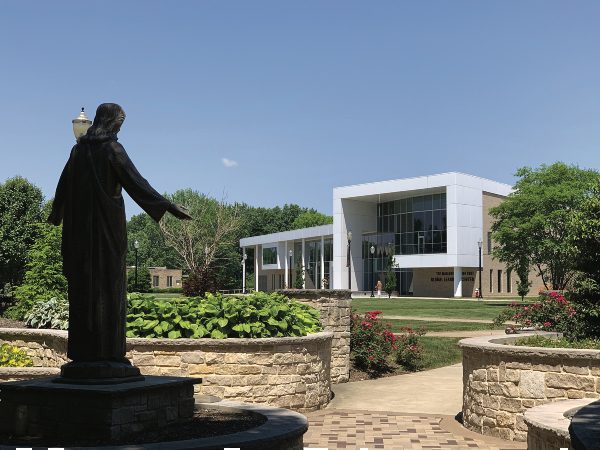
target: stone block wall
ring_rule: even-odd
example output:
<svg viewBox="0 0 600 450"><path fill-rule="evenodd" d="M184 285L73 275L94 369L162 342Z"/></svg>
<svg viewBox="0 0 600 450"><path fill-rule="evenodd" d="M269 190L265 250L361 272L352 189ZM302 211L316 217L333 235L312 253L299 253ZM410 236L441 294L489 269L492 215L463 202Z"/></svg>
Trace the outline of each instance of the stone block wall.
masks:
<svg viewBox="0 0 600 450"><path fill-rule="evenodd" d="M196 393L216 396L226 400L260 403L305 412L321 409L330 402L331 343L333 338L332 332L322 332L303 337L248 339L237 338L220 340L208 339L127 339L127 357L146 375L161 375L203 378L202 384L194 386Z"/></svg>
<svg viewBox="0 0 600 450"><path fill-rule="evenodd" d="M523 334L504 338L471 338L460 341L459 346L463 348L463 423L466 428L479 433L508 440L527 441L527 426L523 419L524 412L536 406L569 399L600 398L600 350L556 349L502 345L503 341L512 342L516 339L528 336ZM553 337L557 333L541 333Z"/></svg>
<svg viewBox="0 0 600 450"><path fill-rule="evenodd" d="M60 368L56 367L0 367L0 383L5 382L18 381L31 379L52 377L60 375Z"/></svg>
<svg viewBox="0 0 600 450"><path fill-rule="evenodd" d="M14 345L26 351L28 355L33 361L35 367L59 367L69 361L66 355L67 353L68 332L63 330L27 329L6 328L0 330L0 345L7 343Z"/></svg>
<svg viewBox="0 0 600 450"><path fill-rule="evenodd" d="M331 331L334 335L332 343L331 360L331 383L334 384L349 382L350 350L350 313L349 290L305 290L289 289L276 291L279 294L285 295L289 298L293 298L302 303L309 304L321 312L321 323L325 331Z"/></svg>
<svg viewBox="0 0 600 450"><path fill-rule="evenodd" d="M202 378L202 384L194 387L196 393L216 396L223 399L266 404L306 412L323 408L330 402L330 379L333 332L326 331L302 337L269 338L257 339L158 339L128 338L126 355L143 375L194 377ZM42 350L47 353L46 359L39 358L39 362L45 362L48 367L57 367L66 361L67 332L52 330L0 329L0 341L10 343L26 350L31 355ZM41 339L46 335L52 339Z"/></svg>

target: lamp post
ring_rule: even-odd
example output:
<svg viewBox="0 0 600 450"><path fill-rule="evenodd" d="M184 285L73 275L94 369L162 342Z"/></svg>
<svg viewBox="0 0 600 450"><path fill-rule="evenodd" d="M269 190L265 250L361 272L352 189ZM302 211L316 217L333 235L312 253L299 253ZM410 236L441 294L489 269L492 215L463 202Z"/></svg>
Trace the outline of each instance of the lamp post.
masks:
<svg viewBox="0 0 600 450"><path fill-rule="evenodd" d="M242 260L243 270L243 294L246 294L246 282L245 265L247 257L247 254L244 252Z"/></svg>
<svg viewBox="0 0 600 450"><path fill-rule="evenodd" d="M372 287L371 294L371 298L374 298L374 289L373 285L374 277L374 265L373 263L374 259L374 255L375 249L374 245L371 245L370 249L371 257L371 267L372 279L371 283Z"/></svg>
<svg viewBox="0 0 600 450"><path fill-rule="evenodd" d="M138 273L138 253L139 243L137 240L134 242L135 256L135 290L137 293L138 289L137 277Z"/></svg>
<svg viewBox="0 0 600 450"><path fill-rule="evenodd" d="M350 291L349 299L351 300L352 299L351 294L351 241L353 236L351 231L350 229L347 233L348 246L347 249L347 256L348 278L348 287Z"/></svg>
<svg viewBox="0 0 600 450"><path fill-rule="evenodd" d="M483 242L481 238L480 238L478 242L479 254L479 298L482 298L482 250Z"/></svg>
<svg viewBox="0 0 600 450"><path fill-rule="evenodd" d="M292 263L293 251L291 248L288 253L289 253L290 262L289 269L289 278L288 289L292 289Z"/></svg>
<svg viewBox="0 0 600 450"><path fill-rule="evenodd" d="M88 128L92 125L92 121L90 121L84 112L84 107L78 117L72 121L73 125L73 129L77 142L83 136L87 133Z"/></svg>

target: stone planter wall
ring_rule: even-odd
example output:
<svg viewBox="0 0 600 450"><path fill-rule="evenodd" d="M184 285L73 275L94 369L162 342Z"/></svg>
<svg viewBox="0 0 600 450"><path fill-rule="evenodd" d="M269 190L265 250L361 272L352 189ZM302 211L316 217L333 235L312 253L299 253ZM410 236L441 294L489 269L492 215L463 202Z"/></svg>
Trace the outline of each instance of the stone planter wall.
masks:
<svg viewBox="0 0 600 450"><path fill-rule="evenodd" d="M509 335L504 338L472 338L461 340L459 344L463 351L463 423L466 428L479 433L508 440L527 441L527 426L523 419L523 413L533 407L567 399L600 398L600 350L558 349L502 345L532 334ZM557 337L557 333L538 333L551 337Z"/></svg>
<svg viewBox="0 0 600 450"><path fill-rule="evenodd" d="M331 367L331 383L334 384L349 382L350 348L350 313L349 290L307 290L289 289L276 291L279 294L285 295L289 298L293 298L302 303L309 304L321 312L321 323L325 331L330 331L334 333L332 344Z"/></svg>
<svg viewBox="0 0 600 450"><path fill-rule="evenodd" d="M216 396L224 399L271 405L305 412L319 409L327 405L330 400L331 343L334 336L332 332L327 331L303 337L251 339L155 339L127 338L127 357L146 375L159 375L203 378L202 384L195 386L195 393ZM42 351L47 355L47 366L60 366L66 358L65 352L68 333L52 330L0 329L0 342L7 342L25 349L32 356ZM43 339L46 332L51 338ZM52 349L54 343L60 350Z"/></svg>
<svg viewBox="0 0 600 450"><path fill-rule="evenodd" d="M30 329L8 328L0 328L0 344L9 343L27 351L28 356L33 360L34 366L39 367L59 367L68 362L67 353L67 331L59 330L46 330Z"/></svg>
<svg viewBox="0 0 600 450"><path fill-rule="evenodd" d="M0 367L0 383L3 382L18 381L31 379L52 377L60 375L60 368L56 367Z"/></svg>

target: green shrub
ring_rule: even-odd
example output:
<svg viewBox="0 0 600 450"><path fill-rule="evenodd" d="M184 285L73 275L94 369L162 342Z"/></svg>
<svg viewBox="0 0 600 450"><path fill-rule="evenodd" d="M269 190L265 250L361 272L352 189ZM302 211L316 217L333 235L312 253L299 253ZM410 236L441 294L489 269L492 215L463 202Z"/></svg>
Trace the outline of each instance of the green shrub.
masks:
<svg viewBox="0 0 600 450"><path fill-rule="evenodd" d="M180 299L157 300L153 297L145 297L134 293L128 296L127 337L164 338L253 338L295 336L303 336L323 330L319 321L320 312L314 308L289 299L281 295L259 292L248 296L228 296L208 294L205 299L200 297Z"/></svg>
<svg viewBox="0 0 600 450"><path fill-rule="evenodd" d="M32 308L29 313L25 315L25 321L27 326L33 328L45 328L60 329L64 330L68 329L69 321L69 304L67 300L54 297L50 300L37 302Z"/></svg>
<svg viewBox="0 0 600 450"><path fill-rule="evenodd" d="M0 367L33 367L33 362L27 355L26 350L19 350L18 347L7 344L3 344L0 348Z"/></svg>
<svg viewBox="0 0 600 450"><path fill-rule="evenodd" d="M586 339L574 342L564 338L558 339L552 339L539 335L534 336L518 339L513 345L518 346L542 347L549 348L562 348L585 349L593 349L600 350L600 342ZM506 345L511 345L507 343Z"/></svg>
<svg viewBox="0 0 600 450"><path fill-rule="evenodd" d="M149 269L145 266L141 266L137 268L137 291L136 288L136 282L135 278L136 272L135 268L130 269L127 275L127 292L151 292L151 274Z"/></svg>
<svg viewBox="0 0 600 450"><path fill-rule="evenodd" d="M152 293L176 293L183 294L183 288L179 288L171 287L172 288L160 289L154 288L149 291Z"/></svg>

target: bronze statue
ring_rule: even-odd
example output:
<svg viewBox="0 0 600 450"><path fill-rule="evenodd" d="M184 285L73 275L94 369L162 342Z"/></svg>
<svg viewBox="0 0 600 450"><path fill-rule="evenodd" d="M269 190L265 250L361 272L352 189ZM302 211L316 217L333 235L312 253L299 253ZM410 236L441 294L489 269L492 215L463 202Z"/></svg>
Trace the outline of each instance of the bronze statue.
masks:
<svg viewBox="0 0 600 450"><path fill-rule="evenodd" d="M73 148L58 183L49 222L57 226L63 221L62 249L64 273L68 281L69 306L68 357L74 361L62 367L62 377L83 379L139 376L139 370L131 365L126 358L126 263L127 241L125 207L121 193L122 187L144 211L158 222L167 211L181 219L191 219L182 206L173 204L155 191L140 174L117 139L117 135L125 118L124 110L118 104L106 103L98 107L92 126Z"/></svg>

